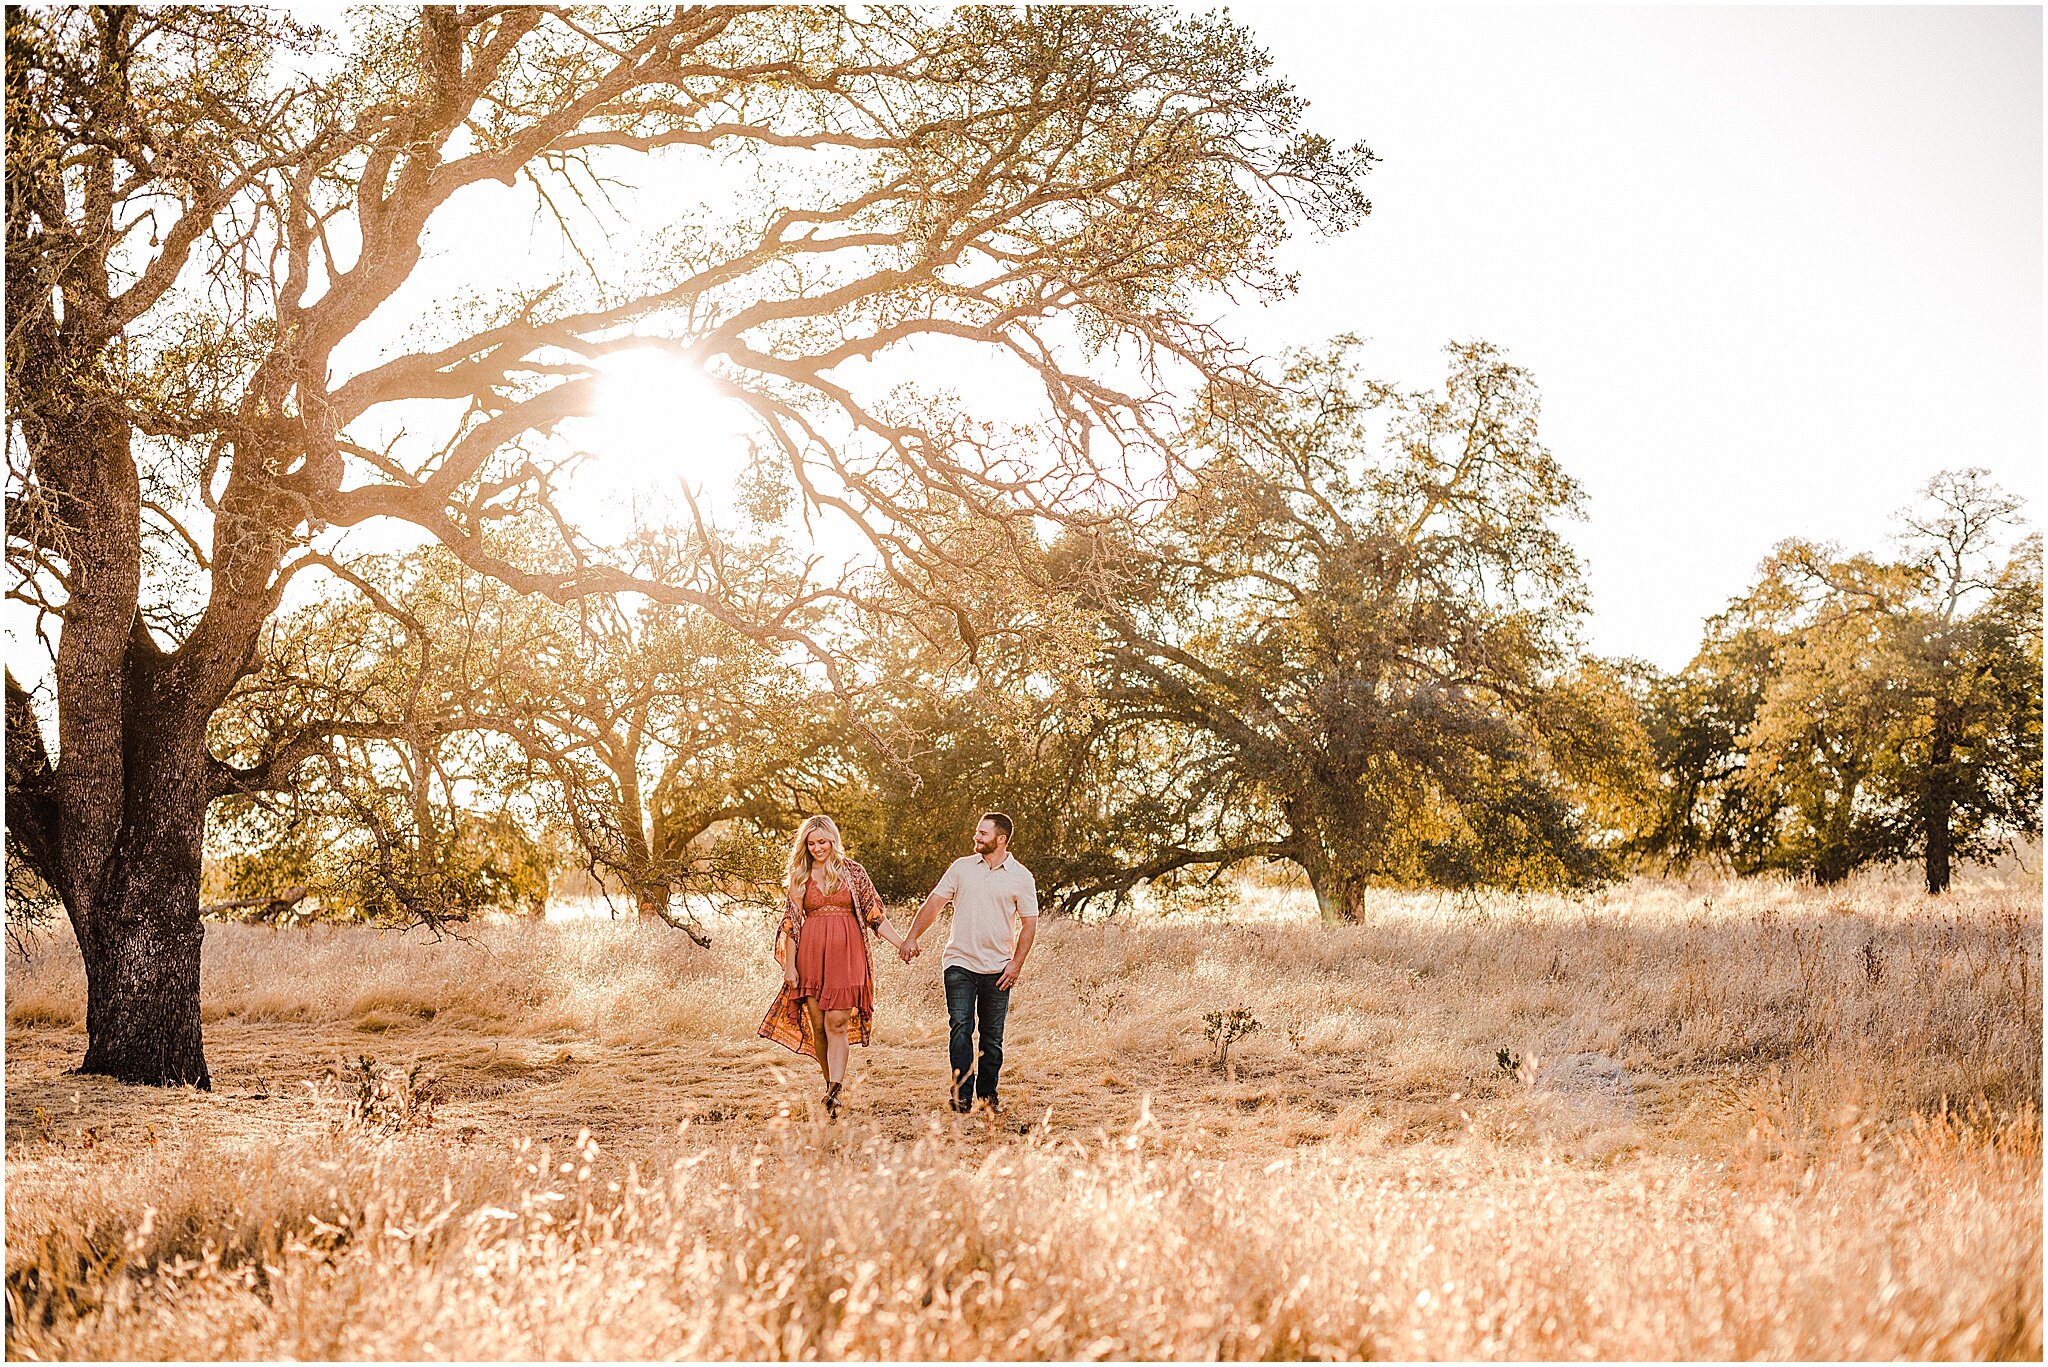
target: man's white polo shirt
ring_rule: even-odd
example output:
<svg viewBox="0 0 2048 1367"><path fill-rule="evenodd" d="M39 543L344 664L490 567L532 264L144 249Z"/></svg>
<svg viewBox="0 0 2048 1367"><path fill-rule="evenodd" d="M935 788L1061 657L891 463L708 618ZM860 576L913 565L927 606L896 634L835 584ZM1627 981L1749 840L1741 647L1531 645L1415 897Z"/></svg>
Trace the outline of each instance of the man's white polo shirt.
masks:
<svg viewBox="0 0 2048 1367"><path fill-rule="evenodd" d="M941 967L959 966L979 973L1000 973L1010 964L1020 927L1019 918L1039 915L1034 877L1012 854L993 869L979 854L956 858L942 877L934 893L949 898L955 905L949 938Z"/></svg>

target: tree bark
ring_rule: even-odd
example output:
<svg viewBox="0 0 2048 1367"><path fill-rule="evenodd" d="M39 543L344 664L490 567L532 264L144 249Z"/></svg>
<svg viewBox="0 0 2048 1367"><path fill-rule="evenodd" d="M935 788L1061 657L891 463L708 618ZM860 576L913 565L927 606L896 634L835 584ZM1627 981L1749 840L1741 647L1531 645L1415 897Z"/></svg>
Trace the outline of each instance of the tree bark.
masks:
<svg viewBox="0 0 2048 1367"><path fill-rule="evenodd" d="M1326 867L1320 875L1311 873L1311 883L1317 897L1320 914L1326 922L1356 924L1363 920L1364 895L1367 885L1363 877L1349 875Z"/></svg>
<svg viewBox="0 0 2048 1367"><path fill-rule="evenodd" d="M1365 893L1371 882L1368 870L1333 855L1327 845L1313 838L1296 834L1292 860L1308 875L1323 920L1330 923L1355 924L1362 921Z"/></svg>
<svg viewBox="0 0 2048 1367"><path fill-rule="evenodd" d="M1811 872L1818 886L1834 886L1846 880L1855 870L1859 862L1853 841L1857 800L1862 778L1861 771L1845 774L1842 782L1843 790L1829 809L1820 837Z"/></svg>
<svg viewBox="0 0 2048 1367"><path fill-rule="evenodd" d="M200 1027L200 966L204 931L199 912L201 852L210 791L203 785L201 755L171 756L165 761L132 763L120 834L101 866L103 872L92 896L72 906L86 972L88 1049L79 1071L134 1083L211 1087Z"/></svg>
<svg viewBox="0 0 2048 1367"><path fill-rule="evenodd" d="M79 1071L132 1083L212 1087L201 1034L200 975L203 928L197 913L198 881L144 853L138 864L127 870L120 917L110 918L86 953L88 1049Z"/></svg>
<svg viewBox="0 0 2048 1367"><path fill-rule="evenodd" d="M34 714L10 692L9 748L32 736L37 754L29 771L10 775L10 809L19 797L34 800L27 814L48 820L23 827L41 841L42 874L60 894L78 941L87 977L87 1050L79 1071L134 1083L211 1087L200 1023L200 874L205 825L219 771L206 746L207 721L249 661L270 601L267 586L278 561L273 539L251 542L256 550L216 557L216 586L201 622L179 650L164 652L144 625L139 608L140 490L127 429L94 404L72 394L73 421L26 424L39 472L48 472L66 530L65 553L75 567L54 669L59 745L54 765L43 755ZM235 509L224 499L220 523L234 536Z"/></svg>
<svg viewBox="0 0 2048 1367"><path fill-rule="evenodd" d="M1931 895L1943 894L1950 886L1953 845L1952 824L1954 801L1954 755L1960 727L1957 707L1947 699L1936 699L1930 747L1930 771L1923 799L1924 867L1926 891Z"/></svg>

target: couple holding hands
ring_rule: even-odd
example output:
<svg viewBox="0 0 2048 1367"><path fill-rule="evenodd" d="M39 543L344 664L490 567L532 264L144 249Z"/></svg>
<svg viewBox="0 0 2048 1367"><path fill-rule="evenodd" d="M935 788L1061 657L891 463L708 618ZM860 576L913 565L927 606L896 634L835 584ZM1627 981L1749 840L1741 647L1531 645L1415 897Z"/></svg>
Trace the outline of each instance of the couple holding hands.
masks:
<svg viewBox="0 0 2048 1367"><path fill-rule="evenodd" d="M783 971L783 985L758 1034L818 1060L826 1081L824 1104L828 1115L836 1115L851 1043L867 1044L872 1034L873 976L865 932L871 930L893 945L906 964L920 953L919 938L949 901L955 909L942 962L950 1027L951 1109L965 1113L978 1103L1000 1112L998 1085L1009 993L1023 968L1035 935L1038 906L1033 875L1009 853L1013 822L1001 812L982 815L973 833L973 853L953 861L903 934L889 925L880 896L862 865L847 857L839 830L827 815L810 816L797 831L788 860L784 913L775 938L774 954Z"/></svg>

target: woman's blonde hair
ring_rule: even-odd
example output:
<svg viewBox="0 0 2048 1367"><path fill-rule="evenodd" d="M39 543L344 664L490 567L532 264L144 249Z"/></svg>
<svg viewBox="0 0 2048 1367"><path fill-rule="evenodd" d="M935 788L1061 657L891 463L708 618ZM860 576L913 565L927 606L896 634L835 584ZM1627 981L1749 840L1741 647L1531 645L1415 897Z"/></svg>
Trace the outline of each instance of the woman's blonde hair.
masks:
<svg viewBox="0 0 2048 1367"><path fill-rule="evenodd" d="M831 851L823 862L824 875L821 881L821 889L828 894L836 891L844 880L845 851L841 834L835 822L828 816L820 814L806 819L797 831L790 850L787 867L788 889L793 896L800 896L813 868L808 841L813 832L822 832L831 839Z"/></svg>

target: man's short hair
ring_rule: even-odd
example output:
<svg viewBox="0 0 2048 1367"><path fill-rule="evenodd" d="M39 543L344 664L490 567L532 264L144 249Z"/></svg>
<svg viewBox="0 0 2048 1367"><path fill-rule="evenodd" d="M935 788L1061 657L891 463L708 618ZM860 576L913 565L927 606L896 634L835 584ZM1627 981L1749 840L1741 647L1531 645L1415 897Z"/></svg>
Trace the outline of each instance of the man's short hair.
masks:
<svg viewBox="0 0 2048 1367"><path fill-rule="evenodd" d="M1014 827L1012 820L1008 815L999 811L989 811L982 814L981 820L993 823L1007 843L1012 839Z"/></svg>

